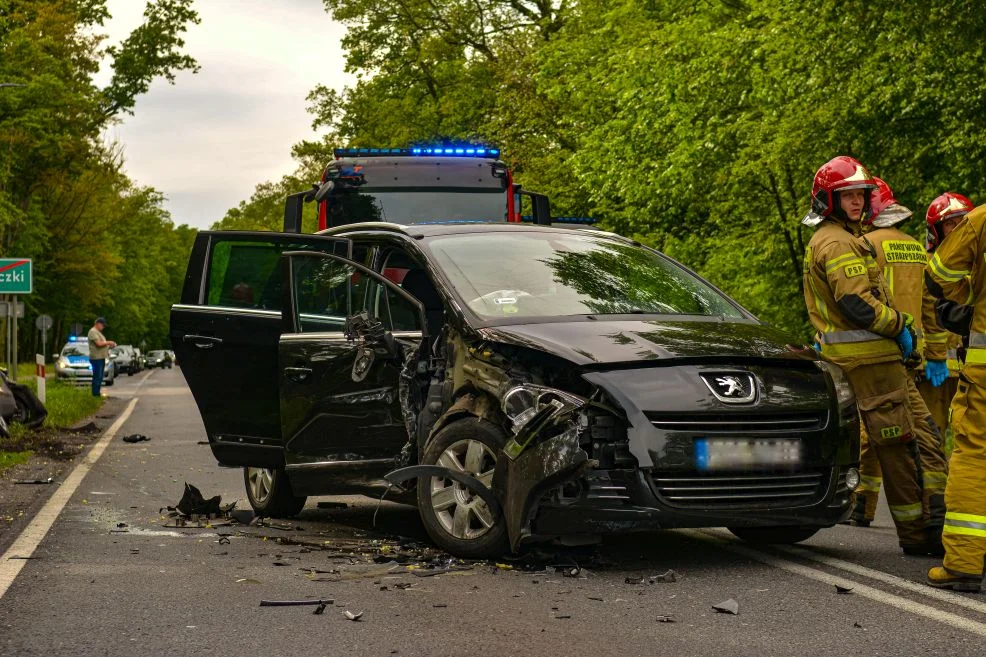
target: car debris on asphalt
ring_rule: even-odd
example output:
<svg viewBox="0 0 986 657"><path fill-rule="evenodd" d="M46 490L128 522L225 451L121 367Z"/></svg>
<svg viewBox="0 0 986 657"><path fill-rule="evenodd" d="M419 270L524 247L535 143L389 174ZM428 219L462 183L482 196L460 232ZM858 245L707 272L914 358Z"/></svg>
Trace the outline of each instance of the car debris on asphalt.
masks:
<svg viewBox="0 0 986 657"><path fill-rule="evenodd" d="M49 477L45 479L16 479L11 483L18 484L49 484L53 483L54 479L53 477Z"/></svg>
<svg viewBox="0 0 986 657"><path fill-rule="evenodd" d="M151 439L145 435L141 434L130 434L122 437L122 441L129 443L135 443L147 441L150 441Z"/></svg>
<svg viewBox="0 0 986 657"><path fill-rule="evenodd" d="M221 505L221 496L215 496L206 500L198 488L186 482L182 499L174 506L169 506L158 510L163 514L167 511L166 518L171 520L162 526L188 528L190 523L197 524L199 528L211 528L219 526L229 526L233 524L228 519L235 508L236 502L225 505Z"/></svg>
<svg viewBox="0 0 986 657"><path fill-rule="evenodd" d="M360 621L364 613L365 612L361 611L354 613L348 610L344 612L345 617L349 620L356 622Z"/></svg>
<svg viewBox="0 0 986 657"><path fill-rule="evenodd" d="M725 601L712 606L716 612L725 613L738 616L739 608L738 602L733 599L729 599Z"/></svg>
<svg viewBox="0 0 986 657"><path fill-rule="evenodd" d="M312 599L310 600L284 601L272 600L261 600L260 605L262 607L308 606L314 605L316 607L312 615L322 615L328 605L334 604L334 599Z"/></svg>
<svg viewBox="0 0 986 657"><path fill-rule="evenodd" d="M838 594L851 594L853 590L853 587L847 587L836 584L835 587Z"/></svg>

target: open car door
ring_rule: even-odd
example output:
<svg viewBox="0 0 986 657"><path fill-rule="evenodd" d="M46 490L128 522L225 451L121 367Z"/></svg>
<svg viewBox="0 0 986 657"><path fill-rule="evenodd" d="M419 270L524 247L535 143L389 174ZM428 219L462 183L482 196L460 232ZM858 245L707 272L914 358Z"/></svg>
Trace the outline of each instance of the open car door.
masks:
<svg viewBox="0 0 986 657"><path fill-rule="evenodd" d="M281 253L299 250L350 255L353 247L348 239L271 232L205 231L198 233L191 253L180 303L171 308L170 340L201 415L213 453L221 465L278 468L284 465L278 392L278 342L282 326L283 287Z"/></svg>
<svg viewBox="0 0 986 657"><path fill-rule="evenodd" d="M278 379L282 427L285 444L286 468L295 490L303 495L309 488L326 490L325 475L332 471L387 471L408 440L408 427L413 425L414 413L408 405L425 342L425 318L422 303L383 276L351 260L325 252L284 253L284 277L289 283L283 307L284 330L280 338Z"/></svg>

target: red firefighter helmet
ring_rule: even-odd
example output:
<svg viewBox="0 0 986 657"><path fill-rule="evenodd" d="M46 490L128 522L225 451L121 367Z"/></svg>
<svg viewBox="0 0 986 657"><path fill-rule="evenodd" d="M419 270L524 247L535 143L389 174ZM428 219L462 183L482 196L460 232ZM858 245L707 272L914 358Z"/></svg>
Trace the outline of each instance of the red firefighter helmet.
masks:
<svg viewBox="0 0 986 657"><path fill-rule="evenodd" d="M876 185L869 171L857 160L848 156L838 156L825 164L816 172L813 183L811 211L801 220L807 226L815 226L828 216L839 216L843 214L838 197L840 192L853 189L875 189ZM867 194L864 207L864 218L868 217L870 210L870 200Z"/></svg>
<svg viewBox="0 0 986 657"><path fill-rule="evenodd" d="M885 181L878 177L874 177L876 188L871 192L870 199L871 214L869 218L864 219L865 223L881 228L893 226L906 220L912 216L912 211L897 202L891 189Z"/></svg>
<svg viewBox="0 0 986 657"><path fill-rule="evenodd" d="M927 230L926 247L929 252L934 251L944 238L944 233L942 229L942 222L955 217L962 217L976 206L966 197L960 194L949 192L945 192L936 198L929 207L926 216Z"/></svg>

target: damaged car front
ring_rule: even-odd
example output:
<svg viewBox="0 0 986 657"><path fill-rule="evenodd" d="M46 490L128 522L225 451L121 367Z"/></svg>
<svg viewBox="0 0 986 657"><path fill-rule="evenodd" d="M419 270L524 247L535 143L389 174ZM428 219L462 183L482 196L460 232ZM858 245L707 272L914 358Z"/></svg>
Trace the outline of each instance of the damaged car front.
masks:
<svg viewBox="0 0 986 657"><path fill-rule="evenodd" d="M841 370L758 320L704 280L672 260L633 241L596 231L532 227L475 227L422 233L417 241L445 298L445 321L432 346L427 378L415 411L418 466L390 474L395 483L417 477L417 501L427 532L442 547L461 556L489 556L537 538L589 542L607 533L669 528L725 526L743 539L756 542L797 542L847 517L858 478L858 422L851 390Z"/></svg>

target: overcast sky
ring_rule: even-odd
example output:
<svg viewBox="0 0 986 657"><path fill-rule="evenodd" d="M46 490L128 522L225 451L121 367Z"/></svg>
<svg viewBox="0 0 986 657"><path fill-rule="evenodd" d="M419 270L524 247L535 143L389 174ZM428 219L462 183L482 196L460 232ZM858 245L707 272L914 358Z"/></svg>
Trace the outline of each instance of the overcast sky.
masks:
<svg viewBox="0 0 986 657"><path fill-rule="evenodd" d="M345 31L327 15L320 0L197 0L195 4L202 22L187 32L185 51L197 59L201 67L199 74L181 73L173 86L159 79L137 103L134 116L125 116L122 123L109 129L105 136L124 145L127 173L140 184L151 186L165 193L173 221L203 228L222 218L226 210L249 197L257 183L282 177L294 169L289 148L300 140L316 137L305 109L305 95L319 82L339 90L353 79L343 73L343 54L340 43ZM117 43L141 22L145 0L108 0L113 19L104 27L111 43Z"/></svg>

